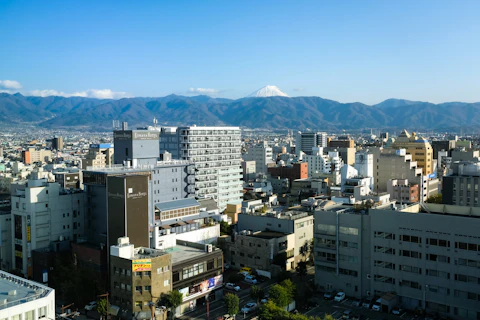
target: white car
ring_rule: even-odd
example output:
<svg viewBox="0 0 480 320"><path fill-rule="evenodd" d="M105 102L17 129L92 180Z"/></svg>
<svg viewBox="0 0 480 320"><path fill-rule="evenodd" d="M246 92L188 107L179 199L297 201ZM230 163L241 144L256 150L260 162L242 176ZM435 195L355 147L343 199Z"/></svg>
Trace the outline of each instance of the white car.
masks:
<svg viewBox="0 0 480 320"><path fill-rule="evenodd" d="M91 302L86 305L85 305L84 309L88 311L90 311L94 309L95 307L96 309L97 302L95 301L93 301Z"/></svg>
<svg viewBox="0 0 480 320"><path fill-rule="evenodd" d="M247 275L246 277L245 275L244 281L251 284L257 284L257 280L252 276L251 275Z"/></svg>
<svg viewBox="0 0 480 320"><path fill-rule="evenodd" d="M379 299L373 304L372 309L374 311L381 311L381 299Z"/></svg>
<svg viewBox="0 0 480 320"><path fill-rule="evenodd" d="M224 286L228 289L232 290L237 291L237 292L241 290L241 288L240 287L235 285L234 283L228 283Z"/></svg>
<svg viewBox="0 0 480 320"><path fill-rule="evenodd" d="M334 301L339 302L343 301L344 300L346 296L344 292L338 292L334 298Z"/></svg>
<svg viewBox="0 0 480 320"><path fill-rule="evenodd" d="M264 295L263 299L262 299L259 301L263 304L267 302L269 298L269 294L268 293Z"/></svg>
<svg viewBox="0 0 480 320"><path fill-rule="evenodd" d="M248 313L252 311L257 307L257 303L253 302L251 302L247 303L241 310L241 313Z"/></svg>

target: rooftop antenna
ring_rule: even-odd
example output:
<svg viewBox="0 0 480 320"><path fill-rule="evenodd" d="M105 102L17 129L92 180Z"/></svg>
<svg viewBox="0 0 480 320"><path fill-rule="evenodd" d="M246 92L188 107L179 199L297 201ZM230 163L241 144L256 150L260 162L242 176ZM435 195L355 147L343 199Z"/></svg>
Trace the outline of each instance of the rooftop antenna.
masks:
<svg viewBox="0 0 480 320"><path fill-rule="evenodd" d="M112 125L114 130L115 130L120 128L120 124L119 120L112 120Z"/></svg>
<svg viewBox="0 0 480 320"><path fill-rule="evenodd" d="M158 127L157 126L158 121L155 116L153 119L154 128Z"/></svg>

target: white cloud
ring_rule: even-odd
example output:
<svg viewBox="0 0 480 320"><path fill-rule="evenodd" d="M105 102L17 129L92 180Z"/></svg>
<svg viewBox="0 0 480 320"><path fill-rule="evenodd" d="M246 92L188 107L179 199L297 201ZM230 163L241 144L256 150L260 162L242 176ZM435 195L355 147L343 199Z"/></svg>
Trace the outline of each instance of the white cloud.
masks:
<svg viewBox="0 0 480 320"><path fill-rule="evenodd" d="M132 96L124 92L115 92L110 89L88 89L88 90L71 93L67 93L51 89L46 89L44 90L33 90L29 92L30 95L37 96L45 97L50 96L75 97L85 97L103 99L117 99L126 98Z"/></svg>
<svg viewBox="0 0 480 320"><path fill-rule="evenodd" d="M21 89L22 87L22 86L18 81L12 80L0 80L0 89L7 89L5 90L14 89Z"/></svg>
<svg viewBox="0 0 480 320"><path fill-rule="evenodd" d="M195 88L191 87L188 91L189 94L193 94L212 95L216 95L220 93L220 90L215 89L211 88Z"/></svg>
<svg viewBox="0 0 480 320"><path fill-rule="evenodd" d="M294 88L293 91L298 92L306 90L305 89L301 87L299 88Z"/></svg>

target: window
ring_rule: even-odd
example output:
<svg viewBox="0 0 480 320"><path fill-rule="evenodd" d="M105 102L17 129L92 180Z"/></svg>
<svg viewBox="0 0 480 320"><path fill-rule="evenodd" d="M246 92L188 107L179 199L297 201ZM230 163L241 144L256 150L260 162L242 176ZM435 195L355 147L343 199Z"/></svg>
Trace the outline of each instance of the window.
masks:
<svg viewBox="0 0 480 320"><path fill-rule="evenodd" d="M170 282L170 281L171 280L167 279L165 280L164 281L164 287L169 286Z"/></svg>
<svg viewBox="0 0 480 320"><path fill-rule="evenodd" d="M413 288L414 289L421 289L421 285L417 282L407 280L403 280L401 281L400 282L400 286Z"/></svg>
<svg viewBox="0 0 480 320"><path fill-rule="evenodd" d="M432 261L444 263L450 263L450 257L441 255L431 254L427 254L427 260Z"/></svg>
<svg viewBox="0 0 480 320"><path fill-rule="evenodd" d="M405 250L400 250L400 256L414 258L421 259L421 254L420 252Z"/></svg>
<svg viewBox="0 0 480 320"><path fill-rule="evenodd" d="M417 236L404 235L400 235L400 241L410 242L415 243L421 243L421 238Z"/></svg>
<svg viewBox="0 0 480 320"><path fill-rule="evenodd" d="M150 292L151 290L151 286L145 286L144 289L145 291Z"/></svg>
<svg viewBox="0 0 480 320"><path fill-rule="evenodd" d="M142 286L136 286L135 289L136 292L142 293Z"/></svg>
<svg viewBox="0 0 480 320"><path fill-rule="evenodd" d="M320 234L331 235L335 235L336 233L336 229L335 225L318 224L317 227L317 232Z"/></svg>
<svg viewBox="0 0 480 320"><path fill-rule="evenodd" d="M142 306L142 301L136 301L135 304L135 306L141 308ZM127 149L128 151L128 148Z"/></svg>
<svg viewBox="0 0 480 320"><path fill-rule="evenodd" d="M140 277L142 276L142 272L135 272L135 276Z"/></svg>
<svg viewBox="0 0 480 320"><path fill-rule="evenodd" d="M146 276L151 277L151 271L145 271L144 274Z"/></svg>
<svg viewBox="0 0 480 320"><path fill-rule="evenodd" d="M422 274L422 270L421 268L407 265L400 265L400 270L406 272L407 272L418 274Z"/></svg>
<svg viewBox="0 0 480 320"><path fill-rule="evenodd" d="M433 277L437 277L446 279L450 279L450 274L444 271L433 270L431 269L427 269L426 271L426 275Z"/></svg>

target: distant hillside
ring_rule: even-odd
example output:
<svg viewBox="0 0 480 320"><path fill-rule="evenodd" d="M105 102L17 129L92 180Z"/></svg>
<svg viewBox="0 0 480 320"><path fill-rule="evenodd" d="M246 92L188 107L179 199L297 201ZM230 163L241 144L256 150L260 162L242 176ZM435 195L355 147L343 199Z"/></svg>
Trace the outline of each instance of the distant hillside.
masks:
<svg viewBox="0 0 480 320"><path fill-rule="evenodd" d="M480 126L480 103L468 103L456 102L437 104L396 99L390 99L371 107L361 103L342 103L317 97L256 97L234 100L213 98L206 96L189 97L173 95L156 98L128 98L117 100L105 100L77 97L66 98L62 97L37 97L0 93L0 123L21 123L28 122L51 128L81 126L101 128L110 128L112 119L127 121L132 125L144 125L152 123L152 119L156 117L160 125L232 125L253 128L322 128L326 130L359 128L398 127L433 129Z"/></svg>

